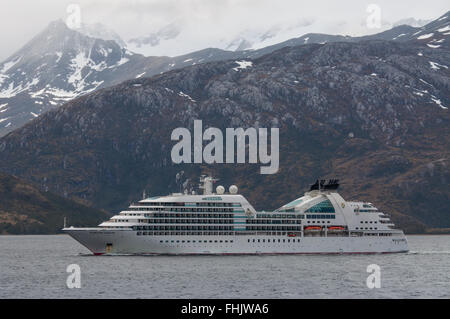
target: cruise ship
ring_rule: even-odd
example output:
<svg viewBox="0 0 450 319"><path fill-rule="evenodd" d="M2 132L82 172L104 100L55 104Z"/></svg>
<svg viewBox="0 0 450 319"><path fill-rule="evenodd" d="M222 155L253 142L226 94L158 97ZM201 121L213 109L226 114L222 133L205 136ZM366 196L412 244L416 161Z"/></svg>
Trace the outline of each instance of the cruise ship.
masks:
<svg viewBox="0 0 450 319"><path fill-rule="evenodd" d="M213 193L215 179L209 176L202 176L200 188L204 194L175 193L167 196L152 197L143 199L94 228L77 228L64 226L63 230L96 255L111 254L188 255L216 254L220 255L247 254L348 254L399 253L408 251L407 240L402 230L396 229L388 216L368 202L352 202L344 200L337 192L339 185L338 180L319 180L302 196L273 211L268 212L258 211L241 195L235 185L230 186L227 194L223 186L218 186Z"/></svg>

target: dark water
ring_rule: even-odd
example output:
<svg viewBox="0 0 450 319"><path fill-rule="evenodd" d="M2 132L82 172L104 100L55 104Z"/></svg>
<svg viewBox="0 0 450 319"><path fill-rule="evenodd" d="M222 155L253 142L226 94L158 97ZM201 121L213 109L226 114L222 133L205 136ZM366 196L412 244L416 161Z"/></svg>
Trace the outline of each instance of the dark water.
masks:
<svg viewBox="0 0 450 319"><path fill-rule="evenodd" d="M347 255L313 256L309 255L283 256L173 256L90 256L85 248L66 235L52 236L0 236L0 298L381 298L450 298L450 236L408 236L411 253L387 255ZM381 266L381 289L368 289L366 283L367 274L366 269L371 263ZM69 289L66 285L67 274L66 267L70 264L78 264L81 269L81 289Z"/></svg>

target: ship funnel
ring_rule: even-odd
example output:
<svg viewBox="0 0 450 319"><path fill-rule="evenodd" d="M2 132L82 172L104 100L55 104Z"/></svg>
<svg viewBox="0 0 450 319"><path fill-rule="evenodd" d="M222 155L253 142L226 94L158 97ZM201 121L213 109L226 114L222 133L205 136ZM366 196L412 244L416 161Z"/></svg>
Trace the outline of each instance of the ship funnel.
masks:
<svg viewBox="0 0 450 319"><path fill-rule="evenodd" d="M200 178L200 182L203 183L198 187L201 189L203 189L203 195L211 195L213 192L213 183L219 180L209 176L203 176Z"/></svg>

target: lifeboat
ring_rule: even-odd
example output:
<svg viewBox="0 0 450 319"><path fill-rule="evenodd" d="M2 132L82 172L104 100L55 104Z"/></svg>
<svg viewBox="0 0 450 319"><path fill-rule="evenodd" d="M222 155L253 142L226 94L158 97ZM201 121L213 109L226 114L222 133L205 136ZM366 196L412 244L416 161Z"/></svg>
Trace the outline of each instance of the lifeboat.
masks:
<svg viewBox="0 0 450 319"><path fill-rule="evenodd" d="M332 226L328 227L328 230L337 230L341 231L345 230L345 228L341 226Z"/></svg>
<svg viewBox="0 0 450 319"><path fill-rule="evenodd" d="M322 227L318 226L307 226L309 227L305 227L306 232L307 231L312 230L317 230L315 231L319 230L322 230Z"/></svg>
<svg viewBox="0 0 450 319"><path fill-rule="evenodd" d="M296 234L288 234L288 237L296 237Z"/></svg>

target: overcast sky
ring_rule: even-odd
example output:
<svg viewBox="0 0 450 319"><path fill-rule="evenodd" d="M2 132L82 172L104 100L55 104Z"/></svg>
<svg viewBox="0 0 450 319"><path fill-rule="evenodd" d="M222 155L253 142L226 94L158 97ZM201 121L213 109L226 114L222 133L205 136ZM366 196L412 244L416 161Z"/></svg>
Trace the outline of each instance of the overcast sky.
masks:
<svg viewBox="0 0 450 319"><path fill-rule="evenodd" d="M223 40L229 40L242 34L251 34L255 32L267 30L284 30L272 41L280 41L309 32L318 32L335 34L359 35L376 33L386 29L399 20L411 17L419 19L435 19L449 10L448 0L384 0L380 1L352 0L307 0L183 0L83 0L79 1L53 0L2 0L0 14L0 61L12 54L21 47L36 34L47 26L49 22L59 18L66 19L68 15L67 10L69 4L79 4L81 11L81 20L85 23L101 22L114 30L125 40L152 33L170 24L176 24L182 30L176 41L155 51L155 55L173 55L207 47L216 46ZM374 3L381 9L381 29L369 28L366 22L369 15L367 11L368 5Z"/></svg>

